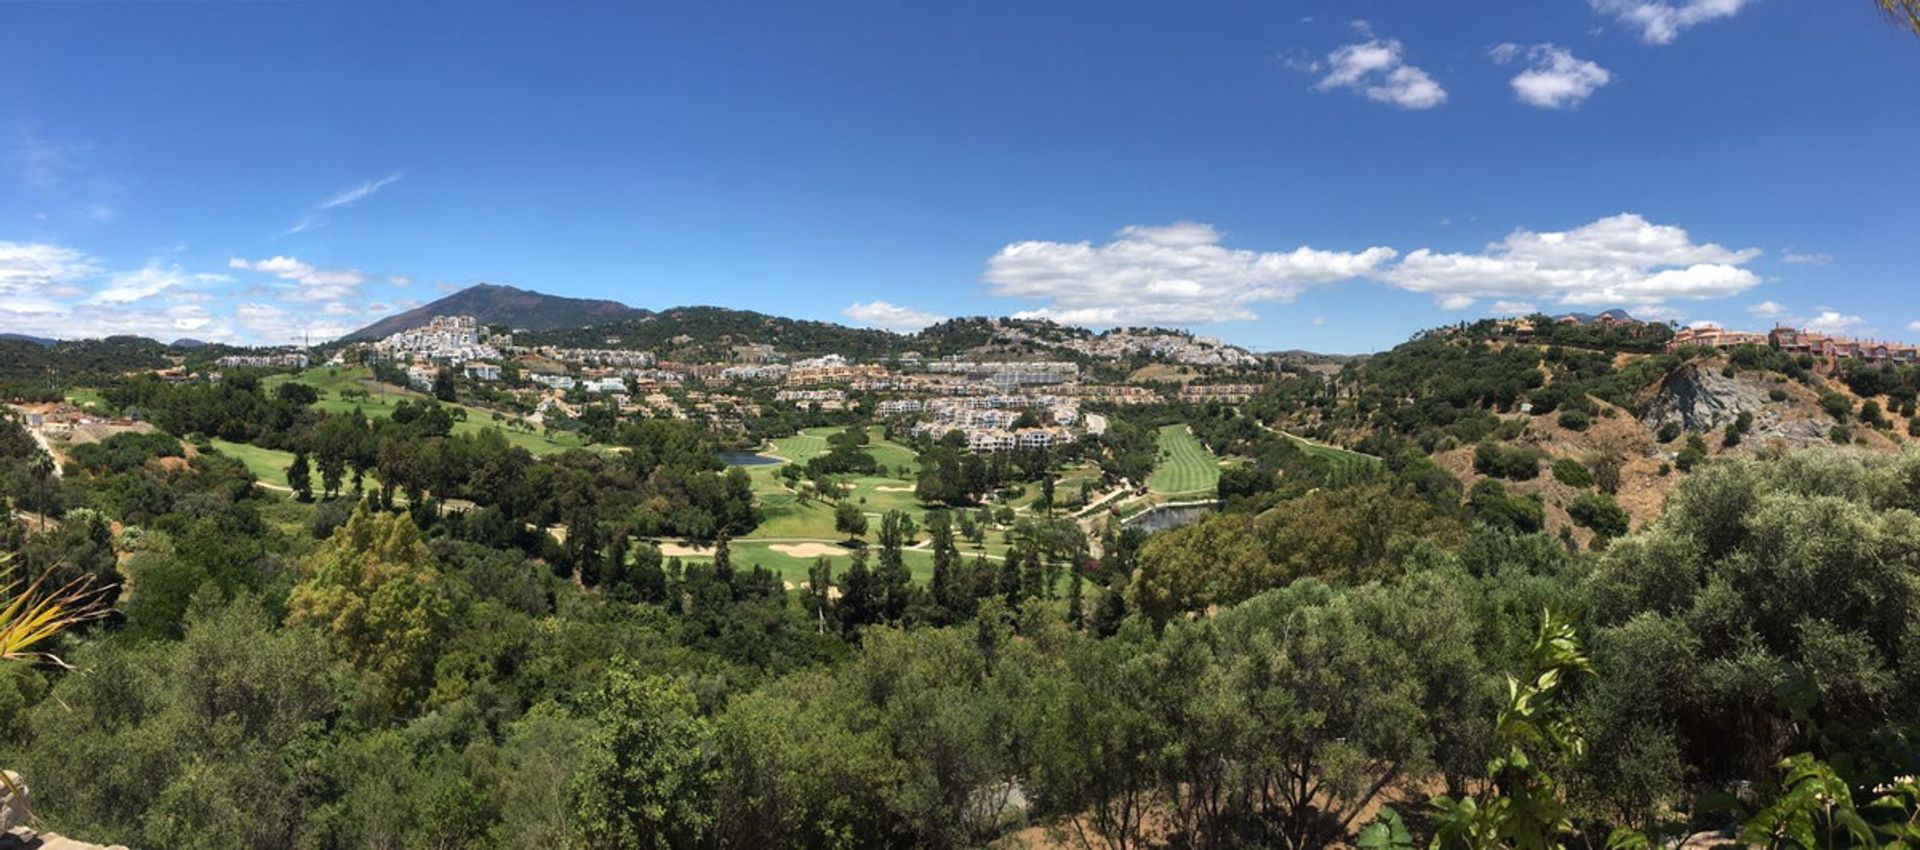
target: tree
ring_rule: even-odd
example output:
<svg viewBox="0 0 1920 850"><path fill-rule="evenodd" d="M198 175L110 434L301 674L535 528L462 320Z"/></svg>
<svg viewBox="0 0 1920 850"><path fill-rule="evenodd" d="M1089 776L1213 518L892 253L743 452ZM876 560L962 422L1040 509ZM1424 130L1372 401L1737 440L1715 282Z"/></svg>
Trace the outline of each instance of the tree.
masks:
<svg viewBox="0 0 1920 850"><path fill-rule="evenodd" d="M373 514L363 506L320 548L301 564L303 578L288 598L288 625L314 625L326 636L335 653L375 679L389 708L402 712L418 702L432 682L433 666L447 628L450 608L438 585L438 574L414 524L406 514Z"/></svg>
<svg viewBox="0 0 1920 850"><path fill-rule="evenodd" d="M457 397L454 380L453 370L449 367L442 367L436 371L432 384L432 395L437 399L444 402L454 402Z"/></svg>
<svg viewBox="0 0 1920 850"><path fill-rule="evenodd" d="M903 546L906 540L913 532L913 523L905 511L893 510L883 515L878 540L879 545L878 562L874 571L875 584L882 620L890 622L899 620L907 610L911 594L911 575L904 562Z"/></svg>
<svg viewBox="0 0 1920 850"><path fill-rule="evenodd" d="M871 572L868 567L866 550L862 548L853 551L848 568L841 579L842 594L838 602L839 620L849 633L857 627L877 623L880 619L878 592Z"/></svg>
<svg viewBox="0 0 1920 850"><path fill-rule="evenodd" d="M1508 678L1509 703L1500 711L1494 730L1494 756L1488 763L1484 785L1477 795L1459 798L1434 797L1435 850L1500 850L1504 848L1561 848L1563 838L1574 834L1574 825L1561 780L1547 771L1550 765L1585 758L1586 745L1560 690L1574 675L1593 672L1591 663L1582 653L1571 624L1549 611L1543 618L1525 679Z"/></svg>
<svg viewBox="0 0 1920 850"><path fill-rule="evenodd" d="M854 540L862 537L867 533L868 519L859 506L850 501L842 500L835 506L834 517L836 532L846 534Z"/></svg>
<svg viewBox="0 0 1920 850"><path fill-rule="evenodd" d="M297 499L303 502L312 502L311 468L307 453L303 450L297 450L286 470L287 480Z"/></svg>
<svg viewBox="0 0 1920 850"><path fill-rule="evenodd" d="M580 836L587 846L667 849L695 846L713 825L711 727L698 714L694 696L680 683L662 676L640 676L629 661L617 660L591 701L595 707L595 729L585 742L572 784L572 795Z"/></svg>
<svg viewBox="0 0 1920 850"><path fill-rule="evenodd" d="M1626 534L1629 528L1630 515L1610 496L1597 493L1584 493L1574 499L1568 508L1569 516L1574 522L1595 532L1597 543Z"/></svg>

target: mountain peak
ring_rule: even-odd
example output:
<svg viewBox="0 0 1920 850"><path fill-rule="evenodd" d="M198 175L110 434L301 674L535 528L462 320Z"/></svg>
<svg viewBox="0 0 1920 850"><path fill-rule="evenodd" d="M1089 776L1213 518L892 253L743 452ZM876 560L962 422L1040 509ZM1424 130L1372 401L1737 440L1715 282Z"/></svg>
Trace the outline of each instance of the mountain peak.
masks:
<svg viewBox="0 0 1920 850"><path fill-rule="evenodd" d="M388 317L347 335L346 340L371 340L425 325L435 317L464 315L475 317L481 324L504 325L517 329L546 330L594 325L617 321L644 318L653 315L652 311L636 309L612 300L567 298L501 284L480 283L455 292L423 306Z"/></svg>

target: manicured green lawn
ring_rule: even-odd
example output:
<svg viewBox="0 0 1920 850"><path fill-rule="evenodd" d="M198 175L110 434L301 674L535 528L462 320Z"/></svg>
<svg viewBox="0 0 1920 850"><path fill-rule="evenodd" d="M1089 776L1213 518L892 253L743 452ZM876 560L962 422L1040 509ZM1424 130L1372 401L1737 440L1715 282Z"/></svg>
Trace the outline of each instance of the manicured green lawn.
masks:
<svg viewBox="0 0 1920 850"><path fill-rule="evenodd" d="M1211 494L1216 491L1221 472L1217 458L1194 437L1185 425L1170 425L1161 427L1158 438L1160 458L1149 480L1149 489L1164 494Z"/></svg>
<svg viewBox="0 0 1920 850"><path fill-rule="evenodd" d="M796 557L773 549L776 544L741 540L730 544L730 558L737 570L748 570L757 565L774 571L796 588L808 580L809 572L816 559ZM916 584L925 585L932 580L932 553L924 549L905 549L903 559ZM837 580L845 571L852 559L847 555L830 556L833 574ZM699 555L681 556L682 562L707 562L712 560L710 549ZM964 543L960 548L962 562L970 564L978 553ZM873 567L878 556L877 548L868 546L869 568ZM924 531L917 539L925 541Z"/></svg>
<svg viewBox="0 0 1920 850"><path fill-rule="evenodd" d="M388 418L400 400L422 400L427 396L409 389L387 387L371 382L371 371L364 367L320 367L307 368L296 376L283 374L269 376L261 382L269 393L282 384L295 379L320 391L321 397L313 408L331 413L344 414L358 410L370 418ZM546 455L574 448L584 448L589 445L576 434L557 431L530 432L506 427L506 423L493 421L491 410L461 405L449 405L466 411L467 420L455 420L453 431L460 434L473 434L487 428L497 428L504 434L509 444L523 448L536 455ZM348 389L367 389L373 393L369 398L342 399L340 392Z"/></svg>
<svg viewBox="0 0 1920 850"><path fill-rule="evenodd" d="M284 495L290 495L291 489L286 470L293 460L293 453L265 448L215 438L209 442L222 455L239 460L271 491ZM321 479L317 469L311 469L308 482L317 497L321 489ZM374 489L380 485L370 472L362 483L365 488ZM351 470L348 470L342 489L351 492Z"/></svg>
<svg viewBox="0 0 1920 850"><path fill-rule="evenodd" d="M1292 434L1281 432L1290 440L1308 454L1328 460L1333 469L1338 472L1348 472L1376 466L1380 463L1379 458L1306 439Z"/></svg>
<svg viewBox="0 0 1920 850"><path fill-rule="evenodd" d="M256 478L277 492L284 493L291 489L285 470L291 464L293 457L291 453L217 439L211 441L212 446L221 454L241 461ZM309 478L317 489L318 476L314 475Z"/></svg>
<svg viewBox="0 0 1920 850"><path fill-rule="evenodd" d="M104 398L98 390L87 388L76 388L66 393L66 400L75 406L85 409L91 408L105 410L107 406Z"/></svg>

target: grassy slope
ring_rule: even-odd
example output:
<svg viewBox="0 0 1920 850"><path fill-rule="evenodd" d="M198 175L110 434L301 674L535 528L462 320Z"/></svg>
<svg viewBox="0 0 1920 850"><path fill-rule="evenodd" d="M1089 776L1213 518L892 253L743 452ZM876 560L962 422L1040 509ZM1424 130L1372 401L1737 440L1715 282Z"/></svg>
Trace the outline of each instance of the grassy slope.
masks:
<svg viewBox="0 0 1920 850"><path fill-rule="evenodd" d="M285 471L294 458L291 452L262 448L248 444L235 443L216 438L211 440L211 445L223 455L239 460L270 490L277 493L290 494L291 487ZM321 488L321 478L316 468L310 472L309 480L312 490L317 496ZM369 472L362 484L368 489L375 489L379 486L376 478ZM351 470L343 478L343 490L351 494Z"/></svg>
<svg viewBox="0 0 1920 850"><path fill-rule="evenodd" d="M1149 481L1150 490L1164 494L1210 495L1215 492L1220 475L1218 459L1193 436L1185 425L1169 425L1161 428L1158 437L1160 459Z"/></svg>
<svg viewBox="0 0 1920 850"><path fill-rule="evenodd" d="M383 418L391 415L394 406L401 400L419 400L427 397L411 390L384 386L372 382L370 370L360 367L322 367L309 368L298 375L296 379L321 391L321 399L313 407L331 413L349 413L357 409L370 418ZM455 405L467 411L467 420L454 423L454 433L471 434L490 427L500 429L510 444L524 448L536 455L543 455L588 445L578 435L564 432L543 432L533 433L508 428L492 419L494 412L488 409ZM339 396L342 389L369 389L374 395L367 399L343 400ZM297 376L275 375L264 379L263 384L269 391Z"/></svg>
<svg viewBox="0 0 1920 850"><path fill-rule="evenodd" d="M1379 463L1379 459L1372 456L1313 441L1288 433L1282 433L1309 455L1326 458L1336 470L1347 471L1374 466Z"/></svg>

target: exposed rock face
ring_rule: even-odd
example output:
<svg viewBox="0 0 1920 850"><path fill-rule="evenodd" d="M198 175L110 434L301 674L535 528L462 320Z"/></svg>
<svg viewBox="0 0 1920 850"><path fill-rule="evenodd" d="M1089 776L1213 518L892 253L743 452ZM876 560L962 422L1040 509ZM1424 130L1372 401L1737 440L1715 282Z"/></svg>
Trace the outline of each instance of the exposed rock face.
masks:
<svg viewBox="0 0 1920 850"><path fill-rule="evenodd" d="M11 771L5 771L7 782L0 786L0 850L127 850L121 845L109 847L76 841L51 833L41 833L26 825L29 815L30 790L20 775Z"/></svg>
<svg viewBox="0 0 1920 850"><path fill-rule="evenodd" d="M26 824L30 815L30 790L20 775L12 771L5 771L6 783L0 786L0 833Z"/></svg>
<svg viewBox="0 0 1920 850"><path fill-rule="evenodd" d="M1676 420L1689 431L1706 432L1733 421L1742 412L1755 413L1756 419L1768 401L1766 392L1691 362L1666 376L1642 421L1653 430L1666 422Z"/></svg>
<svg viewBox="0 0 1920 850"><path fill-rule="evenodd" d="M1796 412L1793 404L1770 402L1767 388L1736 376L1729 378L1713 367L1692 362L1677 369L1664 379L1641 421L1648 429L1655 429L1668 421L1677 421L1688 431L1703 433L1723 428L1743 413L1753 414L1753 426L1747 441L1758 446L1774 439L1793 444L1825 444L1832 421Z"/></svg>

